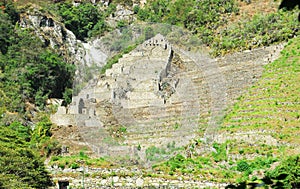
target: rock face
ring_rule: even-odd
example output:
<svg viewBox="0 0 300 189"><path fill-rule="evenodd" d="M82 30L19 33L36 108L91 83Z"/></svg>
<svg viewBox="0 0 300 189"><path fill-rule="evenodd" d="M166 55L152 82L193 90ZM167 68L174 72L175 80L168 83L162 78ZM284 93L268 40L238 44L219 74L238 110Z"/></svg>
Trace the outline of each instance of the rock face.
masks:
<svg viewBox="0 0 300 189"><path fill-rule="evenodd" d="M89 68L101 67L106 63L107 55L98 48L100 46L98 38L93 40L87 43L84 43L76 39L76 36L72 32L65 28L65 26L54 18L52 15L43 12L33 5L32 6L21 13L20 18L20 26L24 28L29 28L33 29L37 36L44 42L45 46L49 46L55 50L56 52L64 57L65 61L72 64L75 64L77 68L76 75L76 83L82 83L84 79L84 75L92 69Z"/></svg>
<svg viewBox="0 0 300 189"><path fill-rule="evenodd" d="M78 95L73 97L72 104L66 109L60 107L58 112L52 116L52 121L59 125L77 125L83 138L87 143L98 155L121 156L128 156L145 160L145 151L152 146L165 148L172 143L177 147L187 146L197 135L200 128L205 129L203 137L206 141L211 142L215 140L214 134L218 126L218 122L225 108L229 105L260 77L264 65L270 61L273 54L278 54L280 48L272 47L239 53L216 59L212 59L198 52L186 51L170 44L162 35L158 35L146 41L130 53L125 55L110 69L106 70L105 75L94 78L89 83Z"/></svg>
<svg viewBox="0 0 300 189"><path fill-rule="evenodd" d="M134 13L131 9L123 5L118 4L116 7L116 11L112 14L110 16L107 20L108 24L112 26L117 26L117 24L119 21L128 22L126 23L131 23L136 20Z"/></svg>
<svg viewBox="0 0 300 189"><path fill-rule="evenodd" d="M38 7L31 7L33 8L23 12L20 16L20 23L21 27L26 28L30 28L34 30L36 34L46 45L50 45L53 49L57 49L57 51L61 53L64 57L70 57L68 58L75 57L72 61L80 60L83 52L80 52L79 45L80 47L80 41L77 41L75 36L72 32L68 30L60 23L54 20L54 18L50 15L48 15L40 11Z"/></svg>

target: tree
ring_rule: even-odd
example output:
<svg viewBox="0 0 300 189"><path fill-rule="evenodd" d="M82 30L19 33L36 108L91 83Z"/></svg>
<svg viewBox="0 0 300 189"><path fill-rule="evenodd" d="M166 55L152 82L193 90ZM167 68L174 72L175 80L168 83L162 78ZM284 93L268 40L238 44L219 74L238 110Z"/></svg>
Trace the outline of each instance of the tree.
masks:
<svg viewBox="0 0 300 189"><path fill-rule="evenodd" d="M72 6L74 5L65 3L63 4L59 4L58 9L59 9L59 13L62 18L64 21L65 26L74 33L77 38L81 40L85 40L85 38L90 37L93 35L100 34L107 30L107 26L104 21L105 14L101 14L97 9L97 7L90 3L84 2L77 6Z"/></svg>
<svg viewBox="0 0 300 189"><path fill-rule="evenodd" d="M0 126L0 182L0 188L46 188L52 185L51 179L48 173L45 168L43 163L40 158L34 150L29 149L28 144L23 138L18 136L18 132L6 127Z"/></svg>

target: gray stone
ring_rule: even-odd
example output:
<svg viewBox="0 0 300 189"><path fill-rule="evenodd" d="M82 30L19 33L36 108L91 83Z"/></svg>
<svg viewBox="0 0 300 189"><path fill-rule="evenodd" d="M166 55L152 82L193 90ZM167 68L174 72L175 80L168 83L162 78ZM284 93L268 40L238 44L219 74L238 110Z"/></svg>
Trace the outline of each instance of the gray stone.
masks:
<svg viewBox="0 0 300 189"><path fill-rule="evenodd" d="M114 183L117 183L119 181L119 177L118 176L114 176L112 179Z"/></svg>
<svg viewBox="0 0 300 189"><path fill-rule="evenodd" d="M144 180L142 178L138 178L136 181L136 186L139 187L143 187L144 183Z"/></svg>
<svg viewBox="0 0 300 189"><path fill-rule="evenodd" d="M106 179L102 179L100 182L100 183L102 186L107 184L107 180Z"/></svg>
<svg viewBox="0 0 300 189"><path fill-rule="evenodd" d="M130 177L126 177L125 182L128 183L133 183L133 179Z"/></svg>

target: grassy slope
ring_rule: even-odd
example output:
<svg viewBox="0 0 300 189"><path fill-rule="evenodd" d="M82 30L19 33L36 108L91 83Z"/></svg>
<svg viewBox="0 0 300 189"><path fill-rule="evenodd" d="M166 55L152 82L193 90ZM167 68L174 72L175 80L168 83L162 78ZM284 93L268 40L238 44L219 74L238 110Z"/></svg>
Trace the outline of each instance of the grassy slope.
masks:
<svg viewBox="0 0 300 189"><path fill-rule="evenodd" d="M219 134L219 139L223 138L222 144L213 144L215 151L212 152L208 149L196 152L198 148L203 148L203 144L197 143L198 147L192 147L192 153L196 153L189 158L179 155L161 164L153 166L155 171L163 172L164 176L169 175L178 178L178 176L192 176L196 179L220 182L239 182L248 180L257 181L257 178L262 178L264 172L275 166L274 162L280 162L288 156L299 154L300 132L300 73L300 36L289 41L288 45L284 49L280 58L266 66L264 74L257 84L250 88L248 93L241 97L239 101L235 104L224 119Z"/></svg>
<svg viewBox="0 0 300 189"><path fill-rule="evenodd" d="M289 41L289 43L281 53L281 57L272 63L267 65L264 73L260 81L251 88L248 93L242 96L239 102L235 104L230 113L226 117L220 132L232 133L237 132L264 131L264 136L267 132L281 144L285 144L287 143L295 147L295 150L289 150L288 153L299 153L300 135L300 81L300 36Z"/></svg>

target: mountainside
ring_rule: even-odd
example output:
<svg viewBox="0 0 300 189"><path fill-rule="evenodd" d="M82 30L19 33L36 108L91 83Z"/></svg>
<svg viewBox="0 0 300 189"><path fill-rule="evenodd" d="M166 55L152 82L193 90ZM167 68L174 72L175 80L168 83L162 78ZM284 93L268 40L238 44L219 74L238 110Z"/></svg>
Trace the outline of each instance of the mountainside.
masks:
<svg viewBox="0 0 300 189"><path fill-rule="evenodd" d="M78 95L74 97L69 108L60 107L58 112L50 118L58 125L64 126L73 125L79 126L81 136L98 155L123 156L129 153L134 154L143 160L147 160L143 153L153 146L164 148L171 144L178 148L188 145L192 139L199 138L213 142L215 133L218 129L218 117L222 116L223 112L243 91L260 77L262 70L262 66L275 59L282 48L277 46L231 55L221 59L213 59L201 52L186 51L170 43L161 34L157 34L120 59L112 68L106 70L105 76L96 76ZM139 146L142 153L138 154L136 149ZM203 129L204 133L198 132L199 126ZM234 67L231 62L239 62Z"/></svg>
<svg viewBox="0 0 300 189"><path fill-rule="evenodd" d="M300 188L299 153L299 69L299 4L269 0L258 1L222 0L212 0L195 1L191 0L111 1L73 1L69 0L53 1L18 0L14 1L0 1L0 165L0 188L44 188L67 181L71 187L106 188L146 187L189 188L241 188L260 186L275 188ZM48 171L41 162L45 160Z"/></svg>
<svg viewBox="0 0 300 189"><path fill-rule="evenodd" d="M216 111L220 117L216 120L220 129L207 129L204 133L211 132L214 143L209 147L204 140L198 140L206 135L201 131L185 149L176 149L177 140L173 143L167 144L165 148L157 142L145 150L147 161L159 161L175 149L177 155L165 162L154 165L150 171L136 172L128 168L123 169L113 166L109 172L104 168L93 169L89 170L90 174L98 175L101 179L87 178L88 182L95 187L122 186L134 186L205 187L209 186L219 188L223 188L226 184L215 184L221 182L240 182L240 185L230 185L234 188L246 186L249 179L254 184L264 183L271 187L287 187L292 186L297 189L299 164L297 160L299 156L299 144L297 135L298 113L297 102L298 82L292 81L298 79L299 53L299 38L295 38L288 43L285 49L281 52L281 56L277 59L278 55L270 57L270 61L278 59L266 65L261 78L262 67L258 65L260 57L258 53L266 54L268 48L232 55L219 59L215 59L219 70L223 70L222 77L227 78L225 83L228 94L226 98L226 105L235 102L232 110L228 109L226 113ZM86 137L91 137L86 142L96 148L98 144L103 148L98 132L99 126L94 130L92 125L80 125L79 133ZM141 51L134 51L114 65L112 69L107 71L108 77L115 73L119 74L118 78L122 78L122 67L126 70L125 62L130 66L130 61ZM107 95L94 92L102 88L101 82L105 84L107 76L103 76L91 90L85 89L81 92L82 98L86 98L88 92L90 99L96 98L93 102L97 104L100 99ZM143 158L140 153L150 140L144 135L139 134L142 145L132 145L136 149L129 148L130 157L132 161L135 152ZM124 155L122 151L111 146L118 145L111 140L104 142L109 142L111 147L103 151L94 149L98 154L111 152L110 157L115 154ZM277 117L282 121L277 127L269 107L275 107L281 105L277 112L282 112L283 118ZM277 81L281 87L287 87L284 91L291 95L285 95L280 98L272 95L282 95L282 91L278 93L273 87ZM132 116L131 111L127 110L127 114L122 116L122 121L130 120L133 129L132 120L138 120L137 128L142 125L141 118L137 117L126 120L126 116ZM240 88L246 80L248 74L250 85L255 82L248 92ZM221 76L216 73L212 76L201 77L206 81L214 81ZM132 131L128 129L119 134L119 137L124 137L127 143L129 139L125 136L130 136ZM281 86L283 80L271 79L278 77L282 78L283 74L293 79L284 80L290 84ZM229 69L232 60L239 60L240 70L236 67ZM262 100L270 99L274 100L274 106L264 105ZM151 136L151 141L161 140L160 136ZM92 130L93 137L85 135L88 130ZM145 175L141 179L131 174ZM250 101L251 105L242 108L244 104ZM132 98L125 98L128 106ZM160 132L159 127L155 127L155 134ZM190 66L186 62L182 60L181 65ZM122 143L122 150L126 150L126 144ZM264 116L264 119L257 119L257 115ZM267 57L266 62L262 61L261 66L269 62ZM195 75L199 76L202 72L198 70ZM157 124L156 118L150 124ZM87 112L93 107L86 106ZM86 118L86 124L92 123ZM147 127L143 127L143 132L147 131ZM218 102L215 107L222 107ZM249 119L249 114L256 118ZM182 97L186 97L185 93L181 93ZM199 100L199 104L203 105L203 101ZM254 54L259 57L254 60ZM218 85L217 93L221 89ZM271 53L277 48L273 47ZM210 122L203 121L205 125ZM147 125L151 130L153 126ZM247 60L247 54L251 56ZM111 112L115 116L119 114ZM208 114L200 114L200 117ZM132 180L126 180L129 176ZM245 111L248 116L244 117ZM290 158L285 157L288 153ZM252 62L256 63L254 68ZM239 80L244 82L238 84ZM143 77L148 78L144 73ZM163 48L154 46L153 48ZM106 90L108 85L104 85ZM96 110L96 115L100 116ZM247 70L251 73L246 74ZM231 87L230 82L234 83ZM246 94L239 97L242 93ZM147 119L150 119L149 113ZM108 127L109 123L104 125ZM217 182L214 184L210 181ZM70 174L69 170L65 170Z"/></svg>
<svg viewBox="0 0 300 189"><path fill-rule="evenodd" d="M251 87L239 99L232 107L228 109L221 121L220 128L217 132L215 143L213 144L214 150L211 152L201 150L205 144L198 142L191 146L192 157L188 158L180 156L175 157L164 163L157 165L155 169L178 175L189 173L201 179L224 180L230 181L232 179L236 180L241 183L229 187L236 188L246 188L257 184L262 183L272 188L280 187L287 188L295 188L299 187L299 161L299 139L298 135L299 115L298 101L299 85L295 80L298 80L299 74L299 38L297 37L289 42L281 53L280 57L272 63L266 65L261 78ZM202 167L199 169L189 169L198 166Z"/></svg>
<svg viewBox="0 0 300 189"><path fill-rule="evenodd" d="M299 78L299 38L290 41L288 45L281 53L281 57L272 63L266 66L263 76L258 83L253 86L246 94L241 96L239 102L235 104L231 112L224 118L223 126L220 132L230 132L236 130L243 131L264 130L265 133L271 133L272 136L283 143L288 143L292 146L296 146L299 144L298 135L299 130L297 129L299 122L299 105L298 96L299 88L297 81Z"/></svg>

